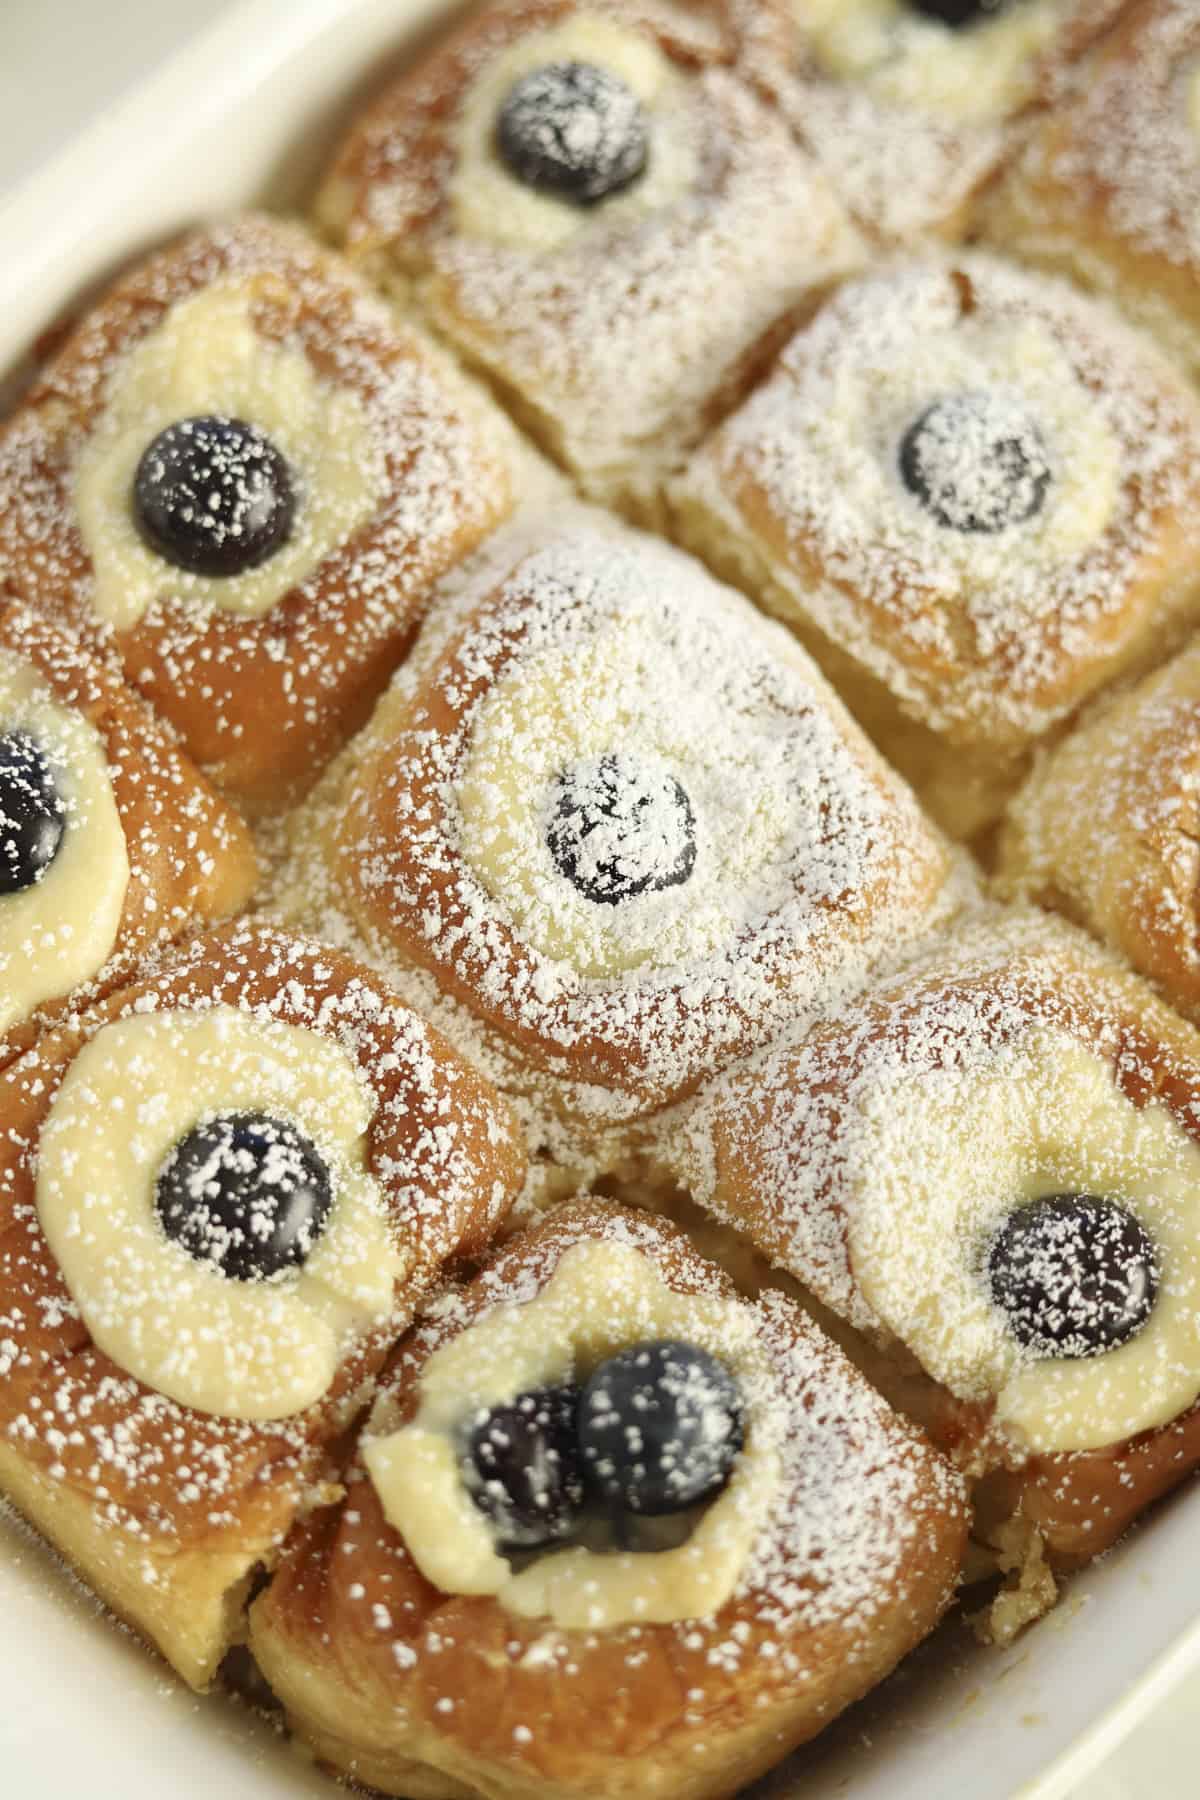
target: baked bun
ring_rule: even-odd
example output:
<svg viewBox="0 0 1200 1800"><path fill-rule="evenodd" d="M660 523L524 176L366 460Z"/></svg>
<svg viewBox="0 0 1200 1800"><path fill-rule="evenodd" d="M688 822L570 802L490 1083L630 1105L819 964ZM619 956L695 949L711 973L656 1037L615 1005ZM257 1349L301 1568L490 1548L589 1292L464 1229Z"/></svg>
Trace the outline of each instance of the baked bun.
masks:
<svg viewBox="0 0 1200 1800"><path fill-rule="evenodd" d="M582 1201L512 1243L474 1284L408 1339L371 1421L343 1503L302 1522L251 1618L252 1650L298 1732L324 1762L391 1795L501 1794L536 1800L605 1794L697 1800L739 1791L872 1686L932 1628L954 1591L966 1532L959 1483L917 1430L898 1418L796 1306L776 1294L749 1304L670 1227L641 1215ZM628 1406L638 1409L641 1455L608 1451ZM507 1452L516 1415L532 1467ZM672 1469L672 1442L704 1445ZM518 1557L503 1539L515 1530L524 1547Z"/></svg>
<svg viewBox="0 0 1200 1800"><path fill-rule="evenodd" d="M256 883L256 858L247 828L199 775L142 701L126 688L118 671L44 618L0 595L0 1065L18 1054L66 1004L83 1005L117 985L139 956L247 904Z"/></svg>
<svg viewBox="0 0 1200 1800"><path fill-rule="evenodd" d="M772 378L700 449L675 491L679 530L687 542L794 626L884 751L952 834L967 836L993 821L1026 768L1030 749L1108 680L1162 659L1200 614L1200 583L1191 547L1200 528L1200 410L1191 392L1157 353L1100 305L1052 279L982 255L886 269L845 286L787 347Z"/></svg>
<svg viewBox="0 0 1200 1800"><path fill-rule="evenodd" d="M311 784L321 766L363 720L412 637L430 585L508 512L511 483L500 436L491 442L475 402L429 346L397 325L346 269L291 227L252 216L191 236L133 270L90 311L50 362L0 437L0 548L7 584L35 607L62 615L117 649L129 680L177 727L194 761L255 815L280 807Z"/></svg>
<svg viewBox="0 0 1200 1800"><path fill-rule="evenodd" d="M980 1482L978 1527L1025 1583L1002 1600L997 1622L1002 1635L1048 1604L1055 1590L1041 1559L1064 1567L1107 1548L1136 1514L1200 1462L1200 1036L1080 932L1034 913L985 915L802 1043L726 1077L677 1127L666 1158L702 1204L739 1229L881 1354L871 1363L949 1451Z"/></svg>
<svg viewBox="0 0 1200 1800"><path fill-rule="evenodd" d="M1148 327L1193 375L1200 373L1200 92L1196 72L1200 49L1200 15L1188 0L1156 0L1132 6L1092 59L1073 99L1045 117L984 207L979 221L986 235L1022 257L1062 271L1090 287L1112 296L1131 317Z"/></svg>
<svg viewBox="0 0 1200 1800"><path fill-rule="evenodd" d="M331 1448L364 1406L388 1348L450 1259L485 1247L521 1185L524 1158L504 1105L439 1036L347 958L246 923L193 941L82 1018L57 1026L0 1077L0 1487L120 1616L151 1640L190 1684L206 1684L237 1634L246 1593L299 1514L326 1491Z"/></svg>
<svg viewBox="0 0 1200 1800"><path fill-rule="evenodd" d="M861 243L822 177L777 116L727 64L737 42L729 6L689 6L643 0L501 0L472 16L367 108L344 141L319 196L318 219L341 246L395 292L416 300L460 353L487 373L546 450L577 477L588 497L651 511L662 470L745 388L785 315L820 286L862 261Z"/></svg>
<svg viewBox="0 0 1200 1800"><path fill-rule="evenodd" d="M1096 703L1073 732L1041 761L1012 805L1000 841L999 890L1008 897L1028 897L1069 916L1121 952L1183 1012L1200 1023L1200 925L1196 914L1200 883L1200 646L1192 645L1155 675Z"/></svg>
<svg viewBox="0 0 1200 1800"><path fill-rule="evenodd" d="M821 1013L950 904L948 852L792 638L676 549L582 509L565 509L498 538L470 582L437 614L367 730L295 825L295 851L277 899L283 917L350 944L401 984L414 968L435 988L422 1004L457 1008L446 1028L473 1043L503 1086L528 1098L548 1125L576 1126L595 1154L605 1131L654 1112L782 1026Z"/></svg>
<svg viewBox="0 0 1200 1800"><path fill-rule="evenodd" d="M896 242L927 234L959 236L967 225L973 196L1004 158L1029 110L1059 91L1072 61L1121 10L1120 0L888 0L761 0L750 11L767 18L751 36L749 62L860 226L875 240Z"/></svg>

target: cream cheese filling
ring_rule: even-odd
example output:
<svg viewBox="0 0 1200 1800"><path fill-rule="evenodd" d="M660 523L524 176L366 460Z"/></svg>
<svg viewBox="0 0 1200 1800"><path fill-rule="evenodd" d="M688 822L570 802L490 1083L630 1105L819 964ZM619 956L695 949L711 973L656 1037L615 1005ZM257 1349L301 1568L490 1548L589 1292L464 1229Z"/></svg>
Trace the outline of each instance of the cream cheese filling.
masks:
<svg viewBox="0 0 1200 1800"><path fill-rule="evenodd" d="M882 518L898 505L929 539L933 562L951 567L961 588L986 594L994 582L997 547L1019 544L1021 556L1051 569L1073 562L1101 538L1115 512L1122 474L1122 451L1098 401L1081 382L1066 351L1039 321L966 315L907 364L890 358L862 367L843 395L845 412L836 429L872 442ZM1041 434L1051 472L1044 505L1029 519L996 533L994 544L980 544L978 534L944 529L928 515L902 485L897 469L897 447L909 427L943 396L975 392L995 394L1026 414Z"/></svg>
<svg viewBox="0 0 1200 1800"><path fill-rule="evenodd" d="M84 1046L67 1072L40 1135L36 1196L40 1224L91 1338L115 1363L151 1388L204 1413L258 1420L282 1419L318 1401L331 1385L349 1341L390 1314L395 1284L408 1267L389 1230L384 1198L367 1165L367 1138L374 1105L356 1066L338 1044L307 1030L220 1006L204 1013L177 1011L139 1015L106 1025ZM236 1281L195 1258L164 1233L155 1210L156 1179L174 1146L199 1124L223 1112L256 1110L287 1120L310 1137L330 1170L335 1200L326 1227L303 1265L269 1281Z"/></svg>
<svg viewBox="0 0 1200 1800"><path fill-rule="evenodd" d="M677 1337L719 1356L747 1392L759 1390L767 1362L750 1311L743 1303L673 1291L648 1256L619 1241L594 1241L569 1248L541 1293L524 1303L496 1307L431 1356L420 1378L420 1406L410 1426L364 1440L364 1461L388 1521L399 1533L422 1574L445 1592L494 1596L511 1614L546 1619L563 1630L608 1629L631 1623L665 1623L714 1615L733 1595L774 1504L781 1473L777 1420L751 1412L742 1451L726 1487L705 1511L686 1543L670 1549L633 1553L570 1546L545 1553L517 1573L498 1547L487 1520L470 1498L459 1469L458 1431L478 1409L509 1403L525 1390L584 1376L597 1364L635 1341Z"/></svg>
<svg viewBox="0 0 1200 1800"><path fill-rule="evenodd" d="M44 681L29 664L11 652L0 650L0 733L21 732L31 737L46 757L65 811L65 830L56 856L33 886L0 897L0 1033L9 1029L40 1006L95 977L116 944L130 873L127 846L112 787L105 749L97 731L80 713L58 704Z"/></svg>
<svg viewBox="0 0 1200 1800"><path fill-rule="evenodd" d="M952 122L981 124L1004 119L1025 106L1035 95L1035 62L1051 48L1062 23L1062 0L1020 0L995 15L960 29L922 15L903 0L792 0L794 11L824 70L837 78L861 81L879 99Z"/></svg>
<svg viewBox="0 0 1200 1800"><path fill-rule="evenodd" d="M1200 1147L1160 1102L1136 1108L1115 1086L1111 1065L1060 1031L1046 1028L1014 1047L990 1053L987 1066L965 1072L924 1071L901 1091L890 1083L870 1113L859 1191L849 1213L849 1248L854 1274L871 1308L937 1379L964 1399L995 1399L995 1420L1030 1451L1046 1453L1100 1448L1167 1424L1200 1395ZM991 1296L984 1266L987 1246L1009 1212L1040 1197L1079 1191L1118 1202L1141 1221L1159 1250L1160 1286L1155 1308L1139 1333L1120 1347L1092 1357L1039 1359L1022 1349Z"/></svg>
<svg viewBox="0 0 1200 1800"><path fill-rule="evenodd" d="M816 935L846 889L863 890L889 828L878 797L804 668L782 644L761 656L744 633L744 621L679 609L631 586L621 610L600 616L594 628L566 628L546 645L530 643L475 707L461 775L455 784L453 825L462 855L501 913L535 952L580 978L616 978L635 970L698 969L763 931L785 911L796 918L794 937ZM555 861L549 836L560 776L616 753L629 758L653 781L677 781L691 809L695 856L688 876L605 905L583 893ZM743 631L737 657L729 656L734 626ZM664 563L661 580L677 579L677 570ZM649 815L648 839L663 827Z"/></svg>
<svg viewBox="0 0 1200 1800"><path fill-rule="evenodd" d="M584 232L635 221L670 206L694 186L699 161L694 122L684 81L651 38L599 15L581 11L549 29L524 36L490 62L466 96L455 130L456 164L449 192L452 221L459 234L537 253L556 251ZM584 209L527 187L506 168L494 149L496 124L509 91L522 77L552 62L577 61L599 66L625 83L649 114L650 151L646 170L628 189L593 207Z"/></svg>
<svg viewBox="0 0 1200 1800"><path fill-rule="evenodd" d="M1199 146L1200 144L1200 59L1185 74L1183 107L1188 125Z"/></svg>
<svg viewBox="0 0 1200 1800"><path fill-rule="evenodd" d="M740 922L738 904L754 877L787 860L786 832L803 806L803 789L790 787L786 760L774 755L766 720L732 715L727 698L711 693L708 735L698 730L691 705L665 709L654 666L669 659L672 647L656 643L645 621L624 620L601 631L585 643L524 658L498 682L475 713L467 762L457 790L460 836L477 878L542 955L567 962L581 975L598 978L710 955L736 935ZM643 767L678 780L691 804L696 838L696 866L687 882L606 905L586 899L555 866L548 844L549 809L557 778L573 766L618 750L629 751Z"/></svg>
<svg viewBox="0 0 1200 1800"><path fill-rule="evenodd" d="M320 379L304 352L266 339L256 330L252 312L257 291L268 295L274 276L220 281L172 307L160 324L119 361L111 378L102 415L80 455L75 472L75 502L79 527L94 569L93 606L100 617L119 631L132 629L157 602L173 600L246 618L261 618L372 516L384 491L383 465L363 403L356 394ZM259 428L283 455L294 477L298 500L291 536L266 562L237 576L209 577L174 568L143 540L135 523L131 500L137 468L143 452L161 431L184 418L216 414L235 417Z"/></svg>

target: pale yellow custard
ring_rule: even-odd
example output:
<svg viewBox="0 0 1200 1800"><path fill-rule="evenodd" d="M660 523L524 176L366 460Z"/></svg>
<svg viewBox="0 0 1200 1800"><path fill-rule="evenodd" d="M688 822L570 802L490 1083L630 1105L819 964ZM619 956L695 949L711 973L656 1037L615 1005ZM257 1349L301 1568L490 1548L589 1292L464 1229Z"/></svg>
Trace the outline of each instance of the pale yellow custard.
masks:
<svg viewBox="0 0 1200 1800"><path fill-rule="evenodd" d="M781 1475L775 1421L750 1415L741 1453L723 1493L708 1507L685 1544L651 1552L598 1552L578 1545L547 1552L517 1573L498 1547L487 1519L472 1501L460 1475L458 1435L463 1419L476 1409L510 1402L521 1392L586 1372L626 1345L647 1338L681 1338L719 1357L735 1376L757 1376L766 1364L750 1310L741 1302L677 1292L668 1286L651 1259L629 1245L598 1240L569 1248L542 1292L524 1304L500 1305L432 1355L420 1378L420 1407L411 1425L364 1442L364 1460L387 1517L426 1578L447 1592L493 1595L516 1616L547 1619L561 1629L604 1629L635 1622L654 1624L713 1615L734 1595L756 1538L770 1516Z"/></svg>
<svg viewBox="0 0 1200 1800"><path fill-rule="evenodd" d="M56 855L33 885L0 897L0 1033L29 1016L40 1004L64 994L95 977L115 947L130 876L128 853L103 744L95 728L79 713L57 703L47 685L29 664L10 652L0 650L0 732L28 735L45 756L65 812L65 829Z"/></svg>
<svg viewBox="0 0 1200 1800"><path fill-rule="evenodd" d="M41 1132L36 1199L42 1229L90 1334L115 1363L158 1392L203 1412L258 1421L283 1418L313 1404L329 1389L350 1338L387 1317L407 1260L392 1239L379 1187L366 1165L366 1136L374 1107L355 1065L338 1045L311 1031L220 1007L204 1013L176 1011L130 1017L102 1027L72 1062ZM197 1125L222 1113L256 1110L293 1122L312 1140L330 1170L335 1202L324 1230L302 1265L268 1281L234 1281L166 1235L155 1212L156 1180L173 1148Z"/></svg>
<svg viewBox="0 0 1200 1800"><path fill-rule="evenodd" d="M1189 1408L1200 1392L1200 1147L1161 1103L1136 1107L1118 1090L1110 1063L1059 1030L1045 1028L1010 1050L996 1051L987 1070L955 1073L944 1085L932 1074L913 1090L913 1110L882 1099L873 1166L886 1171L857 1201L849 1216L849 1248L854 1274L870 1306L936 1379L963 1398L995 1397L995 1419L1028 1449L1044 1453L1100 1448L1165 1425ZM1039 1358L1022 1349L988 1288L981 1257L991 1236L1014 1208L1045 1196L1075 1191L1114 1199L1140 1219L1155 1245L1162 1270L1156 1303L1142 1330L1117 1348L1085 1358Z"/></svg>

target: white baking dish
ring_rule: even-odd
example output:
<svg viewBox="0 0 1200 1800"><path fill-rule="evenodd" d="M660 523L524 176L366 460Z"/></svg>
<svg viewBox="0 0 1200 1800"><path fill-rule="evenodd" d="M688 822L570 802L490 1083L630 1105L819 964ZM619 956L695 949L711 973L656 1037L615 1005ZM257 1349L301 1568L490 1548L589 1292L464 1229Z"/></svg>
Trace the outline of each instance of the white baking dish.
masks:
<svg viewBox="0 0 1200 1800"><path fill-rule="evenodd" d="M303 193L347 104L433 16L446 9L446 0L245 0L0 205L0 376L18 365L30 340L121 261L187 222L248 202L292 200ZM1070 1793L1185 1672L1200 1665L1200 1493L1185 1490L1075 1584L1061 1607L1007 1652L982 1652L954 1622L878 1694L767 1784L766 1792L799 1800L1016 1800L1055 1800ZM0 1795L24 1799L157 1800L164 1794L220 1793L251 1800L336 1792L254 1716L219 1698L200 1702L107 1620L28 1533L0 1519ZM1177 1794L1193 1786L1181 1771Z"/></svg>

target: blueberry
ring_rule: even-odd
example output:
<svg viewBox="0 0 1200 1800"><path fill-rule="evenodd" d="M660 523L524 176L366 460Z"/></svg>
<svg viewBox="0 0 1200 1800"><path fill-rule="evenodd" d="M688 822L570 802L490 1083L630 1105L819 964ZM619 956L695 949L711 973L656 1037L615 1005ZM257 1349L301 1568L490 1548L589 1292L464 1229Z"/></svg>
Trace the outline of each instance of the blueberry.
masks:
<svg viewBox="0 0 1200 1800"><path fill-rule="evenodd" d="M578 762L560 775L552 787L547 843L558 870L584 898L598 904L615 905L650 891L658 891L687 883L696 862L695 819L686 791L671 774L650 767L622 751Z"/></svg>
<svg viewBox="0 0 1200 1800"><path fill-rule="evenodd" d="M908 0L915 10L925 16L939 21L953 28L961 28L1004 12L1013 0Z"/></svg>
<svg viewBox="0 0 1200 1800"><path fill-rule="evenodd" d="M1114 1201L1071 1192L1041 1199L1012 1211L992 1240L987 1255L987 1272L994 1301L1003 1309L1017 1341L1040 1357L1084 1359L1116 1348L1137 1336L1153 1310L1161 1277L1155 1245L1138 1218Z"/></svg>
<svg viewBox="0 0 1200 1800"><path fill-rule="evenodd" d="M724 1365L703 1350L678 1340L661 1340L638 1343L606 1360L595 1370L584 1388L578 1415L579 1442L587 1481L607 1508L651 1517L681 1511L713 1498L726 1484L743 1442L743 1405L738 1386Z"/></svg>
<svg viewBox="0 0 1200 1800"><path fill-rule="evenodd" d="M233 577L263 564L287 541L294 521L295 499L290 469L280 452L259 429L233 417L209 416L181 419L158 434L143 453L134 479L133 512L139 531L150 547L175 567L209 577Z"/></svg>
<svg viewBox="0 0 1200 1800"><path fill-rule="evenodd" d="M53 862L61 846L66 826L66 811L45 755L35 741L23 731L14 731L0 737L0 895L16 894L38 883Z"/></svg>
<svg viewBox="0 0 1200 1800"><path fill-rule="evenodd" d="M966 533L994 534L1035 517L1043 508L1052 475L1039 429L1017 404L1002 396L980 391L961 391L936 400L906 431L899 449L899 468L905 486L942 527Z"/></svg>
<svg viewBox="0 0 1200 1800"><path fill-rule="evenodd" d="M575 1425L579 1389L565 1386L525 1391L509 1404L483 1410L470 1424L465 1440L462 1463L464 1480L476 1505L493 1522L501 1542L514 1548L534 1548L569 1535L577 1523L584 1496Z"/></svg>
<svg viewBox="0 0 1200 1800"><path fill-rule="evenodd" d="M578 206L591 206L630 186L644 172L649 154L646 117L636 96L622 80L599 66L573 61L551 63L528 73L515 83L505 100L496 126L496 146L501 159L516 178L530 188Z"/></svg>
<svg viewBox="0 0 1200 1800"><path fill-rule="evenodd" d="M309 1138L291 1124L258 1112L225 1113L197 1126L175 1146L158 1176L155 1205L163 1230L198 1261L210 1263L231 1280L263 1280L304 1262L324 1228L334 1199L328 1167Z"/></svg>

